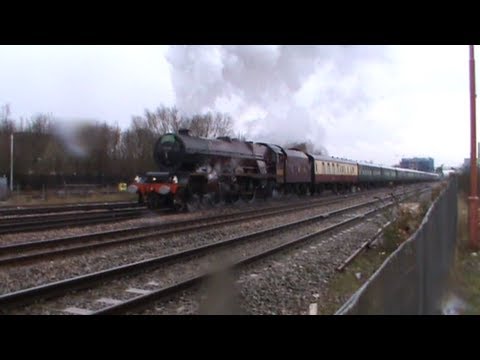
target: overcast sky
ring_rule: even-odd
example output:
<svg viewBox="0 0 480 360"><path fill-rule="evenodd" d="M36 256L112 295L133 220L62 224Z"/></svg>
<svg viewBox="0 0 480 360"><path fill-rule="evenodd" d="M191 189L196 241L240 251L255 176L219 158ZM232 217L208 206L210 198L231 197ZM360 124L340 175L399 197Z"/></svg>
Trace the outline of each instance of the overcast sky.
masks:
<svg viewBox="0 0 480 360"><path fill-rule="evenodd" d="M28 118L37 113L49 113L64 120L85 118L117 123L123 128L129 126L131 115L142 115L146 108L152 110L159 105L175 105L187 113L208 110L228 111L236 121L236 131L247 134L254 140L277 141L308 139L326 149L330 155L391 165L399 162L401 157L434 156L435 164L458 165L469 155L469 109L468 46L418 46L356 46L352 47L330 46L193 46L180 47L158 46L0 46L0 105L10 104L13 118Z"/></svg>

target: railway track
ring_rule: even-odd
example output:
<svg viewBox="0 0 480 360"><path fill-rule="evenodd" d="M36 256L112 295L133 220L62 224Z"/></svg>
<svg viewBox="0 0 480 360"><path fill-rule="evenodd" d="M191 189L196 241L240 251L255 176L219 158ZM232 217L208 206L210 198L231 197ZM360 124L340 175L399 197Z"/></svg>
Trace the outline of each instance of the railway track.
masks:
<svg viewBox="0 0 480 360"><path fill-rule="evenodd" d="M77 211L99 210L106 209L118 209L125 208L142 207L137 202L130 201L126 202L113 202L78 204L53 205L45 206L20 206L0 207L0 218L4 216L21 215L43 214L48 213L53 213Z"/></svg>
<svg viewBox="0 0 480 360"><path fill-rule="evenodd" d="M256 219L260 216L263 218L290 213L343 202L348 199L365 198L371 197L371 194L357 194L353 196L341 198L335 197L315 200L305 203L280 205L220 215L215 215L204 218L185 220L119 230L108 231L39 241L34 241L0 246L0 266L7 265L12 265L45 259L50 260L57 256L70 255L96 249L135 243L169 235L177 235L200 230Z"/></svg>
<svg viewBox="0 0 480 360"><path fill-rule="evenodd" d="M395 203L390 196L384 196L373 200L331 211L325 211L315 216L263 230L190 249L93 273L59 281L11 293L0 296L0 305L4 310L11 306L31 303L36 300L42 300L39 304L33 306L32 312L44 312L45 307L58 313L97 314L114 314L126 312L198 284L212 275L210 271L202 271L201 266L197 265L191 276L178 276L162 285L157 282L159 278L158 274L153 274L160 268L195 261L202 257L211 256L211 252L223 250L223 254L233 251L233 247L240 246L240 251L230 265L235 269L288 248L294 247L321 235L365 219L370 216L391 206ZM89 309L72 306L76 302L71 300L71 290L90 289L89 294L93 293L94 298ZM126 291L130 294L138 294L134 297L126 296L123 284L117 287L122 289L116 299L111 298L112 289L119 278L127 278L129 283L134 283ZM241 250L244 245L263 238L263 248L249 253ZM147 270L146 278L157 279L149 282L141 288L135 282L135 276ZM310 227L314 226L314 230L300 235L289 233L300 228ZM415 189L401 197L405 198L414 195L419 190ZM57 297L53 305L47 299ZM58 297L64 300L59 306ZM92 291L98 284L100 288ZM277 239L284 237L281 241Z"/></svg>
<svg viewBox="0 0 480 360"><path fill-rule="evenodd" d="M54 214L42 215L22 216L0 219L0 235L4 234L52 229L71 226L88 225L128 219L137 217L150 213L143 207L135 207L131 208L123 208L117 209L115 208L90 212L81 212L65 214Z"/></svg>
<svg viewBox="0 0 480 360"><path fill-rule="evenodd" d="M77 205L37 207L14 209L8 209L10 215L5 215L6 213L1 212L4 216L0 218L0 235L21 232L45 230L71 226L97 224L112 221L124 220L133 218L147 214L145 206L141 206L136 203L128 202L119 203L119 208L115 207L117 203L100 203L85 205ZM154 210L155 213L169 212L168 208L161 210ZM93 212L97 210L103 210L105 213ZM9 217L15 212L16 212L16 217ZM329 197L338 199L338 196ZM70 213L61 214L61 211ZM134 211L142 211L137 214ZM329 198L322 198L322 201ZM93 211L90 214L86 211ZM71 213L75 210L75 214Z"/></svg>

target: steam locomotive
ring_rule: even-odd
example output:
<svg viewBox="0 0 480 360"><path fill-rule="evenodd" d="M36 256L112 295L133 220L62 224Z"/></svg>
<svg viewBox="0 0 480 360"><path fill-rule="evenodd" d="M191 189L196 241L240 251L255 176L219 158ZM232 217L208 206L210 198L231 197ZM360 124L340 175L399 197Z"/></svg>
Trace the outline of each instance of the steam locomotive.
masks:
<svg viewBox="0 0 480 360"><path fill-rule="evenodd" d="M288 149L272 144L238 140L225 137L210 139L191 136L186 128L176 133L167 133L160 137L154 145L154 159L160 171L149 172L142 178L137 179L127 190L138 195L139 202L146 202L149 208L172 208L179 211L187 209L190 202L196 201L214 204L221 201L234 202L240 199L250 200L256 197L267 198L271 197L276 193L294 193L300 195L308 195L319 194L326 190L337 192L348 192L354 189L402 183L437 180L439 175L420 171L380 166L313 154L297 149Z"/></svg>

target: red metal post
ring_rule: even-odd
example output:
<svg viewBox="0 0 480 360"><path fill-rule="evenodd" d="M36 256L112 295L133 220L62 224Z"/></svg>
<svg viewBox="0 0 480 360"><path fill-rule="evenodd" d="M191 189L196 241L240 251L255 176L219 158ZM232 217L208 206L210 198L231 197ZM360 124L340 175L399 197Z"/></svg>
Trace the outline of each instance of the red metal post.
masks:
<svg viewBox="0 0 480 360"><path fill-rule="evenodd" d="M477 172L476 139L476 111L475 74L474 45L470 45L470 88L471 132L471 145L470 168L471 175L470 179L471 183L471 188L469 200L469 217L470 239L470 247L474 250L478 250L478 201L479 199L477 195Z"/></svg>

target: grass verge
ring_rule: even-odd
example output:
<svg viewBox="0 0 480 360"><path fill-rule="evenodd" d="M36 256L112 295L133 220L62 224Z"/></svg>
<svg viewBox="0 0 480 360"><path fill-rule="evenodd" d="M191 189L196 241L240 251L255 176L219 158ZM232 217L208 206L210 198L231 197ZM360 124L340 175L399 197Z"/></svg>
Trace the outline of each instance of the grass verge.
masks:
<svg viewBox="0 0 480 360"><path fill-rule="evenodd" d="M335 274L329 283L323 303L318 305L318 314L323 315L332 315L372 276L383 263L388 256L397 249L399 245L409 238L416 230L422 222L425 215L432 203L438 196L447 184L441 183L432 190L431 196L418 203L411 203L406 206L397 201L392 215L389 213L385 213L382 220L378 224L379 228L388 221L392 221L392 224L385 229L377 244L359 254L343 271ZM416 199L420 199L420 196L415 196Z"/></svg>

